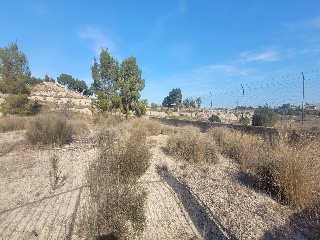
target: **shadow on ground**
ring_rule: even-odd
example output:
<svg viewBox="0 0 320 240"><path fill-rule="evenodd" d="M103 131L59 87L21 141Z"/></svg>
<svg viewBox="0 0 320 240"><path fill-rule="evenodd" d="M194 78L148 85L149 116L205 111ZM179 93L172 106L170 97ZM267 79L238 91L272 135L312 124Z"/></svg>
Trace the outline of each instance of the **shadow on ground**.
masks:
<svg viewBox="0 0 320 240"><path fill-rule="evenodd" d="M229 230L223 227L219 220L215 218L212 212L193 194L188 186L181 180L176 178L171 172L166 169L156 165L156 170L159 175L173 190L178 196L184 208L188 214L193 223L199 232L205 240L220 239L237 239Z"/></svg>

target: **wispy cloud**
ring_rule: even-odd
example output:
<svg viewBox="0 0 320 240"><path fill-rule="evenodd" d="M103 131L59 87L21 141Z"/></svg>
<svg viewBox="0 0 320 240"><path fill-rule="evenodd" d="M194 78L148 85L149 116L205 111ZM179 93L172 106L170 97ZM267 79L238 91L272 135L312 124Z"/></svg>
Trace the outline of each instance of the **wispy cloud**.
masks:
<svg viewBox="0 0 320 240"><path fill-rule="evenodd" d="M261 52L253 52L249 51L243 52L240 54L239 61L243 63L245 63L255 61L262 61L271 62L280 60L280 52L277 50L271 49L267 49Z"/></svg>
<svg viewBox="0 0 320 240"><path fill-rule="evenodd" d="M104 33L102 29L95 27L86 27L86 28L78 33L78 37L82 38L80 39L85 39L90 40L90 48L91 48L97 57L100 53L102 48L106 49L107 48L111 53L115 53L117 49L117 46L115 42L112 38L113 37L108 36Z"/></svg>
<svg viewBox="0 0 320 240"><path fill-rule="evenodd" d="M315 17L298 21L286 23L285 26L290 28L293 29L309 28L310 29L320 29L320 16L315 16Z"/></svg>

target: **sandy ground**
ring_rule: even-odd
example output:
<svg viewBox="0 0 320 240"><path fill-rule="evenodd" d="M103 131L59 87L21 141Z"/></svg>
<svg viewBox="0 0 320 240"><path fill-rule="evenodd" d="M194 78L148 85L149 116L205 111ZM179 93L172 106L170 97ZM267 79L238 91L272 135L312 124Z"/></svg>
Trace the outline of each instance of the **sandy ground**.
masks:
<svg viewBox="0 0 320 240"><path fill-rule="evenodd" d="M139 182L146 188L148 195L146 210L147 214L147 225L143 235L137 239L270 239L273 233L280 227L287 230L280 238L284 239L304 239L300 232L287 223L292 212L288 207L281 205L266 195L244 184L241 176L236 165L227 159L220 157L220 163L207 166L196 166L177 161L166 154L166 135L149 137L150 148L153 155L150 168ZM0 239L79 239L77 232L81 209L86 195L86 188L84 184L84 177L85 171L91 160L97 157L97 152L92 143L92 136L86 137L77 137L73 143L55 150L41 149L33 149L24 144L24 131L0 134ZM59 160L60 177L57 189L52 190L49 179L49 160L55 152Z"/></svg>

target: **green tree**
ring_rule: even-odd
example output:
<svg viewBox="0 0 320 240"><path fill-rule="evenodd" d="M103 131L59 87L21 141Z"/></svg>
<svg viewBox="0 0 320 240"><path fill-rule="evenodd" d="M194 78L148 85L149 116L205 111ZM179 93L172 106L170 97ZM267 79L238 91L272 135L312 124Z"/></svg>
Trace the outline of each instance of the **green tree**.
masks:
<svg viewBox="0 0 320 240"><path fill-rule="evenodd" d="M182 96L181 89L179 88L174 88L169 92L169 96L165 97L163 101L162 105L170 108L171 107L174 105L177 107L179 113L179 109L182 102Z"/></svg>
<svg viewBox="0 0 320 240"><path fill-rule="evenodd" d="M273 127L276 123L278 119L278 117L276 113L269 107L266 104L264 107L260 107L256 109L255 108L254 114L252 120L252 125L256 126Z"/></svg>
<svg viewBox="0 0 320 240"><path fill-rule="evenodd" d="M185 108L189 108L190 106L190 102L189 98L185 98L187 99L183 100L183 105Z"/></svg>
<svg viewBox="0 0 320 240"><path fill-rule="evenodd" d="M120 69L120 81L119 79L118 84L120 91L120 95L124 114L128 115L131 110L136 111L135 106L140 106L143 102L138 102L140 98L140 93L144 88L145 84L145 80L141 76L142 72L139 68L136 62L136 58L132 56L122 61Z"/></svg>
<svg viewBox="0 0 320 240"><path fill-rule="evenodd" d="M201 107L202 101L201 97L199 97L196 99L197 107L200 108Z"/></svg>
<svg viewBox="0 0 320 240"><path fill-rule="evenodd" d="M31 73L29 67L28 61L26 56L23 52L19 50L17 43L14 43L4 48L0 48L0 92L4 93L13 94L23 94L30 93L25 83L31 78Z"/></svg>
<svg viewBox="0 0 320 240"><path fill-rule="evenodd" d="M2 112L4 116L9 115L21 115L19 116L27 115L31 115L36 113L39 108L38 102L28 99L28 94L19 94L17 95L8 95L5 99L5 101L1 104L0 105L1 112Z"/></svg>
<svg viewBox="0 0 320 240"><path fill-rule="evenodd" d="M196 106L196 102L192 97L190 100L190 107L195 108Z"/></svg>
<svg viewBox="0 0 320 240"><path fill-rule="evenodd" d="M220 123L221 121L221 120L218 115L214 115L214 113L208 120L211 122L216 122Z"/></svg>
<svg viewBox="0 0 320 240"><path fill-rule="evenodd" d="M102 49L100 56L99 62L94 58L94 63L92 67L91 66L93 82L91 86L92 91L95 95L97 97L93 104L102 111L109 111L114 108L114 104L115 106L118 102L119 98L117 91L118 87L119 75L120 71L118 62L111 56L107 49Z"/></svg>
<svg viewBox="0 0 320 240"><path fill-rule="evenodd" d="M46 82L55 82L55 80L51 77L49 77L46 73L44 80Z"/></svg>
<svg viewBox="0 0 320 240"><path fill-rule="evenodd" d="M72 85L75 80L74 79L71 75L65 74L60 74L59 78L58 76L57 78L57 82L63 85L69 87L67 86Z"/></svg>
<svg viewBox="0 0 320 240"><path fill-rule="evenodd" d="M34 86L43 82L43 79L34 77L32 76L31 78L27 78L25 82L26 85L29 86Z"/></svg>

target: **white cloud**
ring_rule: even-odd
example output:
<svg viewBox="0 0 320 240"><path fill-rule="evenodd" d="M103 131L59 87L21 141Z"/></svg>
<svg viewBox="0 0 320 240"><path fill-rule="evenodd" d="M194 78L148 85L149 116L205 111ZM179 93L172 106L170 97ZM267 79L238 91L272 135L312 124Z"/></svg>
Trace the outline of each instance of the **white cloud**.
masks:
<svg viewBox="0 0 320 240"><path fill-rule="evenodd" d="M258 53L255 53L248 51L241 53L240 56L239 61L243 63L255 61L264 61L271 62L280 60L279 51L271 49L267 49L263 51Z"/></svg>
<svg viewBox="0 0 320 240"><path fill-rule="evenodd" d="M94 52L96 56L99 56L102 48L110 50L108 51L112 53L116 52L117 47L115 42L111 37L104 34L102 30L100 28L94 27L86 27L84 30L78 33L78 37L82 39L87 39L91 41L90 43L90 47Z"/></svg>

